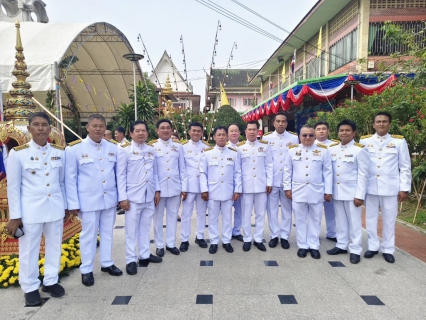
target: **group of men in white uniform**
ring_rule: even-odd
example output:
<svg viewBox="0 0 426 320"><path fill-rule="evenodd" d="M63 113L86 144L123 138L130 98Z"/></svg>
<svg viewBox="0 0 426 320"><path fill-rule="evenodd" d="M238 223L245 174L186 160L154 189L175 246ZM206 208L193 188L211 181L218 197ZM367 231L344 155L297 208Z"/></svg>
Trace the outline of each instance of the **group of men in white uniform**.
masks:
<svg viewBox="0 0 426 320"><path fill-rule="evenodd" d="M113 231L117 201L125 212L126 273L136 275L139 262L161 263L166 250L176 255L188 250L191 231L191 217L195 207L197 218L195 241L202 249L208 247L204 237L207 211L209 222L210 254L216 254L220 238L226 252L233 253L232 238L243 242L243 251L249 251L252 244L262 251L267 251L263 241L265 214L267 212L270 234L269 248L275 248L280 240L282 249L288 249L293 213L296 221L297 256L304 258L309 251L313 259L319 259L321 220L324 205L327 228L326 238L336 242L336 247L326 252L331 255L350 253L350 263L359 263L362 249L362 234L361 211L365 200L368 244L364 257L371 258L381 250L386 261L394 263L395 238L394 229L397 213L397 203L407 199L411 183L410 157L404 137L388 134L392 115L382 112L373 117L376 134L362 137L360 143L355 143L356 125L350 120L343 120L337 127L340 142L328 140L329 128L327 122L319 122L313 127L306 125L301 128L300 135L286 131L288 115L279 111L274 120L275 131L264 135L264 140L257 140L259 123L250 121L245 129L246 141L238 142L240 132L237 125L215 128L213 134L215 146L211 147L202 140L203 128L198 122L189 125L190 140L182 143L172 139L172 123L167 119L160 119L156 124L158 139L147 143L148 131L146 122L136 120L130 127L131 141L118 146L112 141L103 139L106 128L105 119L100 115L92 115L87 123L88 137L69 144L66 149L48 143L47 138L50 131L50 119L43 113L35 113L30 117L28 129L34 139L29 143L10 151L8 174L9 185L10 221L5 229L12 236L20 225L25 233L20 239L20 282L28 306L40 303L37 259L41 233L46 235L46 260L43 290L55 297L62 296L65 290L57 283L63 222L71 215L77 216L83 221L80 239L82 284L89 286L94 284L93 270L98 231L100 235L100 270L116 277L123 273L114 265L112 255ZM176 247L177 217L182 200L181 247ZM382 208L383 240L381 246L377 233L378 207ZM153 220L156 255L151 254L149 234ZM163 236L164 211L166 214L166 242ZM219 234L219 218L222 214L222 235ZM255 216L255 228L252 234L252 212ZM24 197L34 197L34 201L23 201Z"/></svg>

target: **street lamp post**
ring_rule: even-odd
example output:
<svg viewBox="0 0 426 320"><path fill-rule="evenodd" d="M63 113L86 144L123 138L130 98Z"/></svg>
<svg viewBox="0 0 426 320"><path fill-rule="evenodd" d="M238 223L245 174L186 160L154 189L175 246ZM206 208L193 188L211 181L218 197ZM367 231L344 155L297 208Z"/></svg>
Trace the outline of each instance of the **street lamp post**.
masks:
<svg viewBox="0 0 426 320"><path fill-rule="evenodd" d="M133 62L133 66L134 88L134 95L135 113L135 122L137 119L137 97L136 78L136 62L144 58L144 56L140 54L133 53L130 53L123 55L123 59L124 58L132 62Z"/></svg>

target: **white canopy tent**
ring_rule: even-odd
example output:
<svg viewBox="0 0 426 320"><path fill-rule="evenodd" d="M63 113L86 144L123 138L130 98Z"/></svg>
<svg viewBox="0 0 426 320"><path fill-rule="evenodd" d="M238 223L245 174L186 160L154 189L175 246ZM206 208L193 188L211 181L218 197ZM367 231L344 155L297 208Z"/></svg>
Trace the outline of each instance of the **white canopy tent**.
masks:
<svg viewBox="0 0 426 320"><path fill-rule="evenodd" d="M67 106L73 103L78 107L82 122L94 113L99 113L108 118L112 117L122 101L129 104L128 91L133 83L133 67L131 62L123 58L124 54L134 52L130 44L124 35L112 25L103 22L95 23L45 23L22 22L20 29L25 58L30 76L27 80L31 85L36 99L44 105L48 91L56 89L55 77L60 70L62 75L66 75L65 79L61 86L61 101L63 108L64 119L71 117L71 113L67 111ZM14 23L0 22L0 89L4 105L8 97L8 90L12 89L12 83L17 79L10 74L14 68L15 58L16 31ZM142 79L141 67L137 62L137 81Z"/></svg>

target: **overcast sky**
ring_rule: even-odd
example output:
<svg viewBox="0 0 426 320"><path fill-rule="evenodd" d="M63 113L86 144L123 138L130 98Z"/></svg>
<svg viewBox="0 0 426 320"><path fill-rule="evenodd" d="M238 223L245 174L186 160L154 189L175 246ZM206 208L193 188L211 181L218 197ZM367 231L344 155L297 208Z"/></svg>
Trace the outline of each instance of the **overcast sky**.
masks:
<svg viewBox="0 0 426 320"><path fill-rule="evenodd" d="M278 47L280 43L253 31L242 25L208 8L195 0L103 0L42 0L47 4L46 8L50 22L108 22L123 32L137 53L142 53L143 49L142 44L136 40L140 32L155 67L165 49L170 54L178 70L183 70L183 60L181 50L180 36L183 34L188 74L188 78L194 88L194 93L202 96L202 107L204 102L205 79L203 69L209 70L211 61L215 35L218 19L221 23L223 29L218 34L217 54L215 61L215 66L225 68L231 51L233 42L237 43L238 49L234 50L233 59L231 63L231 68L260 68L264 62ZM287 30L291 31L318 0L238 0L242 4ZM280 39L285 39L288 34L251 13L231 0L199 0L209 4L213 3L217 4L238 16L267 31ZM145 58L141 63L142 70L151 73L152 66L148 66Z"/></svg>

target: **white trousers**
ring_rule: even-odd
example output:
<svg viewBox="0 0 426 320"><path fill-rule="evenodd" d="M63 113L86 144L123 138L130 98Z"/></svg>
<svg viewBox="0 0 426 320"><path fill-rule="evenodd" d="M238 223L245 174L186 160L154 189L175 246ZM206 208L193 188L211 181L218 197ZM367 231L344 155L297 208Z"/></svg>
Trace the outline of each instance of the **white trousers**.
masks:
<svg viewBox="0 0 426 320"><path fill-rule="evenodd" d="M326 237L333 238L337 237L336 236L336 224L335 211L335 207L333 203L334 202L333 198L330 202L324 201L324 212L326 224ZM321 219L320 221L320 226L321 224Z"/></svg>
<svg viewBox="0 0 426 320"><path fill-rule="evenodd" d="M48 286L58 283L58 275L60 268L61 249L63 232L63 219L51 222L35 224L23 224L24 235L19 238L19 282L22 290L26 293L38 290L40 286L38 262L39 258L41 239L43 233L45 237L45 255L44 274L43 285Z"/></svg>
<svg viewBox="0 0 426 320"><path fill-rule="evenodd" d="M218 244L219 240L219 223L218 223L220 212L222 215L222 243L226 244L231 242L232 234L232 200L221 201L213 200L208 200L209 224L208 228L209 232L210 244Z"/></svg>
<svg viewBox="0 0 426 320"><path fill-rule="evenodd" d="M116 207L95 211L80 212L79 217L82 222L82 230L80 234L80 242L81 260L80 273L85 274L93 271L94 261L96 255L98 230L100 235L100 259L101 267L108 267L113 265L112 251L113 243L113 230L116 218Z"/></svg>
<svg viewBox="0 0 426 320"><path fill-rule="evenodd" d="M362 221L361 217L362 213L362 207L355 207L353 200L347 201L338 200L334 200L335 216L337 228L337 247L341 249L346 250L349 248L350 253L360 255L362 251Z"/></svg>
<svg viewBox="0 0 426 320"><path fill-rule="evenodd" d="M296 228L297 244L300 249L314 249L319 250L319 246L320 223L322 212L323 203L322 202L314 204L294 202L292 202L292 206L295 217L296 223Z"/></svg>
<svg viewBox="0 0 426 320"><path fill-rule="evenodd" d="M149 245L150 247L150 239L149 235L155 207L154 204L154 200L146 203L138 203L130 202L130 209L125 214L125 236L126 258L126 264L133 262L137 262L138 259L148 259L150 256ZM138 255L136 250L138 244Z"/></svg>
<svg viewBox="0 0 426 320"><path fill-rule="evenodd" d="M242 200L241 198L242 207L244 242L250 242L254 239L255 242L263 242L263 237L267 196L266 192L262 193L246 193L242 194ZM255 228L254 237L252 237L251 226L251 219L253 208L254 206L255 218Z"/></svg>
<svg viewBox="0 0 426 320"><path fill-rule="evenodd" d="M196 239L204 239L204 233L206 222L206 214L207 202L201 198L201 193L188 193L186 200L182 204L181 227L181 241L184 242L188 241L191 233L191 219L194 209L194 202L195 204L197 220L197 224Z"/></svg>
<svg viewBox="0 0 426 320"><path fill-rule="evenodd" d="M268 195L267 200L267 213L271 239L280 236L281 239L288 239L291 231L292 221L292 200L285 198L285 193L282 187L273 187L272 192ZM279 204L281 204L281 225L280 227L279 220Z"/></svg>
<svg viewBox="0 0 426 320"><path fill-rule="evenodd" d="M397 196L380 196L368 194L366 196L366 226L368 237L368 250L373 251L379 251L379 245L381 252L384 253L393 254L395 250L395 226L398 209L398 205ZM379 210L378 211L380 205L382 216L382 242L380 246L380 241L377 234L377 230Z"/></svg>
<svg viewBox="0 0 426 320"><path fill-rule="evenodd" d="M234 219L232 233L233 236L241 235L242 221L242 215L241 200L241 196L238 200L233 202L234 210Z"/></svg>
<svg viewBox="0 0 426 320"><path fill-rule="evenodd" d="M180 203L180 195L170 197L161 197L159 204L155 207L154 218L154 235L156 247L159 249L164 248L163 229L163 223L164 211L166 208L166 247L172 248L176 246L176 240L177 220Z"/></svg>

